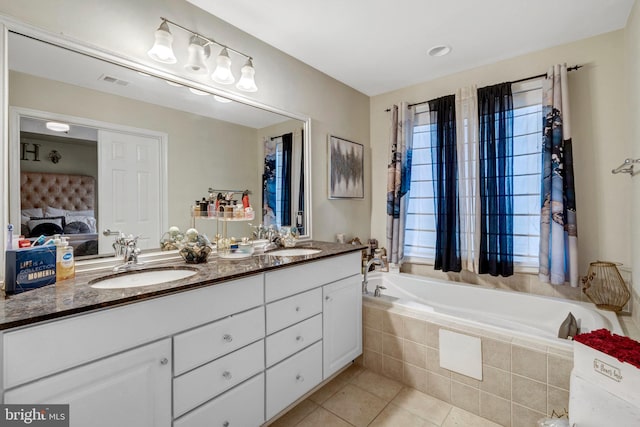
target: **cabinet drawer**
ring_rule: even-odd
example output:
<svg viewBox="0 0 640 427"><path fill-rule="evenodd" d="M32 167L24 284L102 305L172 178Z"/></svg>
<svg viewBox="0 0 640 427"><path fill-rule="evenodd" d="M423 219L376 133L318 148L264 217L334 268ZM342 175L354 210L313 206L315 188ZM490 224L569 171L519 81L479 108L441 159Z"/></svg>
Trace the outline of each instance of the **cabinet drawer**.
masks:
<svg viewBox="0 0 640 427"><path fill-rule="evenodd" d="M313 290L284 299L267 305L266 310L266 324L267 334L270 334L321 312L322 310L322 292L321 287Z"/></svg>
<svg viewBox="0 0 640 427"><path fill-rule="evenodd" d="M266 302L273 301L341 279L350 276L361 273L361 254L359 250L348 254L308 263L301 266L294 266L269 272L265 274L265 296Z"/></svg>
<svg viewBox="0 0 640 427"><path fill-rule="evenodd" d="M266 379L267 383L266 408L267 419L271 418L321 382L322 380L322 342L319 342L284 361L268 369Z"/></svg>
<svg viewBox="0 0 640 427"><path fill-rule="evenodd" d="M255 343L236 351L176 378L173 379L174 395L174 418L179 416L256 374L264 369L264 340Z"/></svg>
<svg viewBox="0 0 640 427"><path fill-rule="evenodd" d="M264 307L259 307L250 311L228 317L196 329L174 336L174 372L176 376L264 337L265 333Z"/></svg>
<svg viewBox="0 0 640 427"><path fill-rule="evenodd" d="M230 426L260 426L264 421L264 374L260 374L231 390L180 418L173 423L173 427Z"/></svg>
<svg viewBox="0 0 640 427"><path fill-rule="evenodd" d="M19 329L5 333L2 337L3 361L3 378L4 388L8 388L159 339L263 304L263 274L167 296L108 309Z"/></svg>
<svg viewBox="0 0 640 427"><path fill-rule="evenodd" d="M270 336L266 340L266 363L268 367L274 364L321 339L322 337L322 313L311 318L287 328Z"/></svg>

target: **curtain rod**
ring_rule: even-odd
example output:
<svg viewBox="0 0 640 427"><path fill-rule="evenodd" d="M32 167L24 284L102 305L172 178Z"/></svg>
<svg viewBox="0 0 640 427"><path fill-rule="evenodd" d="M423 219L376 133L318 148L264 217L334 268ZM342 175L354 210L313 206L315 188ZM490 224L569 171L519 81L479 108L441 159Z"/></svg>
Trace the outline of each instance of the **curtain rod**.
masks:
<svg viewBox="0 0 640 427"><path fill-rule="evenodd" d="M538 78L546 77L548 73L545 73L541 74L527 77L512 81L509 83L517 83L521 82ZM567 68L567 71L572 71L577 70L583 67L583 65L576 65ZM420 101L422 102L413 103L409 104L408 107L412 107L417 105L421 105L430 102L428 101ZM391 109L389 108L384 110L387 112L391 111Z"/></svg>

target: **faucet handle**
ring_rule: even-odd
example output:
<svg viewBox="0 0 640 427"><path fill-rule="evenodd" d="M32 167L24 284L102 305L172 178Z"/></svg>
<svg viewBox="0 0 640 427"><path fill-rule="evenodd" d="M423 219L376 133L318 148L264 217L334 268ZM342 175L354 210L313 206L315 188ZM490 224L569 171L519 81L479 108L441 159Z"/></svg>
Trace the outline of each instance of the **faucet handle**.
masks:
<svg viewBox="0 0 640 427"><path fill-rule="evenodd" d="M380 285L376 285L376 287L374 293L375 298L376 297L380 297L381 295L381 290L383 290L388 289L385 287Z"/></svg>

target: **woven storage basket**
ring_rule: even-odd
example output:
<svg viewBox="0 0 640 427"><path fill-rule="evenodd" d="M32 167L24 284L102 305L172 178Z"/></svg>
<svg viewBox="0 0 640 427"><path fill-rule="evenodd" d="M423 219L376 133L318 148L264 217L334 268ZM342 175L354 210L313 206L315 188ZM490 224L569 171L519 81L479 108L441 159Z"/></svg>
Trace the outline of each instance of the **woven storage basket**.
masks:
<svg viewBox="0 0 640 427"><path fill-rule="evenodd" d="M603 261L591 262L586 276L582 278L583 287L583 291L587 296L598 308L617 312L621 310L630 298L630 293L624 281L617 268L615 263Z"/></svg>

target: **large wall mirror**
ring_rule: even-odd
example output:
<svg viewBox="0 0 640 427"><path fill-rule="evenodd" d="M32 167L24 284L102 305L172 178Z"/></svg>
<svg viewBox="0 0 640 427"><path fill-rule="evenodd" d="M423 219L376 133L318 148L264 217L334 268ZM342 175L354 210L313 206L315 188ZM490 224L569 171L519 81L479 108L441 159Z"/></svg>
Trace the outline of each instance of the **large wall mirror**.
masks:
<svg viewBox="0 0 640 427"><path fill-rule="evenodd" d="M193 205L214 190L247 191L256 215L251 224L239 222L229 226L229 236L251 236L251 227L263 222L298 226L303 237L310 237L309 140L309 118L247 101L239 103L237 96L220 94L180 78L139 72L136 66L93 51L57 41L21 30L8 32L9 176L9 219L21 233L32 237L59 231L69 235L80 256L112 256L112 237L104 237L101 230L110 229L141 235L140 246L144 249L157 249L163 232L173 224L184 230L193 226L212 237L218 229L215 221L192 217Z"/></svg>

